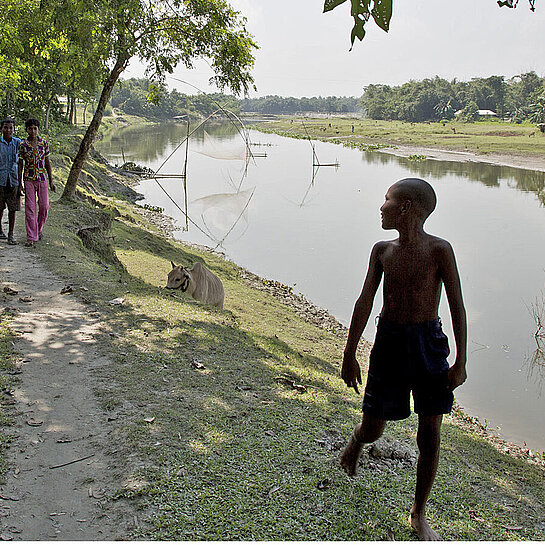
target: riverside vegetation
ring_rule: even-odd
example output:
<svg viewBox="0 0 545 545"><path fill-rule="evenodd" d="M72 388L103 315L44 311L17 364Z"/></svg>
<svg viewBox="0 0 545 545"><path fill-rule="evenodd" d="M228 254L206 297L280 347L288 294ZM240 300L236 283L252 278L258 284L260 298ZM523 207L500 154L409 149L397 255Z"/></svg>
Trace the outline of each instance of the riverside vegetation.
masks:
<svg viewBox="0 0 545 545"><path fill-rule="evenodd" d="M94 154L86 164L78 201L52 202L45 242L34 249L47 267L68 282L77 296L101 319L103 333L97 340L111 363L99 369L103 386L95 393L110 416L116 444L104 448L122 462L125 486L109 496L105 507L122 499L132 505L142 524L127 538L214 540L355 540L416 539L405 518L413 498L416 418L391 424L386 449L366 449L358 478L351 479L339 468L338 457L355 424L360 420L361 398L345 387L338 374L346 333L343 327L332 327L332 320L276 282L260 280L217 254L176 241L164 231L165 219L137 205L131 183ZM444 538L460 540L545 540L544 465L541 457L495 438L480 424L458 409L445 421L441 460L429 507L431 523ZM223 280L226 293L225 310L221 311L196 303L183 294L163 289L171 261L187 264L200 260ZM0 322L0 382L5 393L19 377L13 374L15 358L9 310L3 309ZM55 178L64 181L78 142L73 136L53 145ZM16 408L4 394L2 406L2 468L5 475L9 436L17 431L7 425ZM123 297L123 304L109 305L108 301ZM365 362L366 344L359 358Z"/></svg>
<svg viewBox="0 0 545 545"><path fill-rule="evenodd" d="M543 159L545 152L545 135L538 130L535 125L528 122L518 124L500 121L480 121L469 123L459 121L416 123L368 119L338 118L309 119L305 117L286 117L255 124L253 128L266 132L272 132L289 137L318 139L361 149L365 151L387 147L406 146L417 149L435 149L455 151L470 152L485 156L495 154L517 157Z"/></svg>

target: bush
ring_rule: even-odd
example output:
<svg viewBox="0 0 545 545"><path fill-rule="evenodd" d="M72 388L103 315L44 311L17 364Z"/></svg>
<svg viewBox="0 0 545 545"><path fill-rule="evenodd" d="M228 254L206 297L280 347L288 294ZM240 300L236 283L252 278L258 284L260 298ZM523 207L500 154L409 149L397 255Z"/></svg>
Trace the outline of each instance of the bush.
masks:
<svg viewBox="0 0 545 545"><path fill-rule="evenodd" d="M479 116L478 111L478 106L474 101L470 101L463 109L460 115L461 119L466 122L473 122L477 120Z"/></svg>

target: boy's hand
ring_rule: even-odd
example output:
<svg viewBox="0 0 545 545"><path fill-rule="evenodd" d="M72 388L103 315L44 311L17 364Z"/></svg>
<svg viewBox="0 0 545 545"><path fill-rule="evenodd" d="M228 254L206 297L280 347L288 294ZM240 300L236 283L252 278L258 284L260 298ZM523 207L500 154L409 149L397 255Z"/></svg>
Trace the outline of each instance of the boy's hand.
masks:
<svg viewBox="0 0 545 545"><path fill-rule="evenodd" d="M52 192L56 192L56 188L55 184L51 181L49 185L50 185L50 188Z"/></svg>
<svg viewBox="0 0 545 545"><path fill-rule="evenodd" d="M448 370L447 388L452 391L464 383L467 377L467 373L464 365L457 362Z"/></svg>
<svg viewBox="0 0 545 545"><path fill-rule="evenodd" d="M354 388L355 392L359 394L358 383L362 384L361 372L359 364L356 359L354 355L349 356L345 354L343 360L342 368L341 372L341 376L343 380L349 388L352 387Z"/></svg>

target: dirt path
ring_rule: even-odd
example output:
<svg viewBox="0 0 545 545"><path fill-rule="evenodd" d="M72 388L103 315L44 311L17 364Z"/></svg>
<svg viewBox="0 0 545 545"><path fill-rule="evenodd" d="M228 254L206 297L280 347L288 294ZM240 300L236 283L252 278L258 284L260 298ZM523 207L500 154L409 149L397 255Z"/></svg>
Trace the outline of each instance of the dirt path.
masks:
<svg viewBox="0 0 545 545"><path fill-rule="evenodd" d="M118 503L104 502L106 495L121 487L117 470L119 461L114 459L115 449L108 437L112 430L106 414L100 407L93 392L99 384L99 369L108 362L100 355L95 337L99 326L97 319L89 315L89 310L71 294L60 294L64 284L41 265L35 250L26 248L21 244L11 247L0 241L0 267L1 291L7 286L19 292L11 295L1 292L0 303L17 310L12 326L17 334L16 349L21 355L21 379L14 391L17 413L14 430L16 436L7 454L9 467L5 485L0 487L0 538L22 540L108 540L125 537L132 520Z"/></svg>

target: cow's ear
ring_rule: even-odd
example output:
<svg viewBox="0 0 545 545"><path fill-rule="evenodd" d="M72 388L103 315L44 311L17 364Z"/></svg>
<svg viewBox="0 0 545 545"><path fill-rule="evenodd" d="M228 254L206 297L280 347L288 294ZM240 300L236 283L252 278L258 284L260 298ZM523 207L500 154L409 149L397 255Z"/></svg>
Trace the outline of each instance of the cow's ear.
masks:
<svg viewBox="0 0 545 545"><path fill-rule="evenodd" d="M177 267L176 266L172 260L171 263L173 269Z"/></svg>

